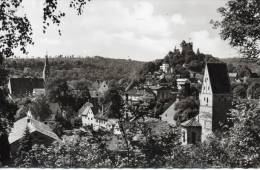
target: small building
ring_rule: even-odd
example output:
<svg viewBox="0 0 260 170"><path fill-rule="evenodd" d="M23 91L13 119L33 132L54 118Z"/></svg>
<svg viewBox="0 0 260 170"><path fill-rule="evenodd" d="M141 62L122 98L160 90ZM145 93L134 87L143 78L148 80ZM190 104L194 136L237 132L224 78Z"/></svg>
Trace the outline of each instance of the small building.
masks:
<svg viewBox="0 0 260 170"><path fill-rule="evenodd" d="M113 130L113 133L116 134L121 134L121 133L118 121L120 120L113 118L112 118L107 114L105 114L109 112L104 112L103 107L102 105L102 110L99 110L94 107L92 103L86 102L79 111L78 114L81 117L82 121L82 126L90 126L96 131L100 129L103 130L108 131Z"/></svg>
<svg viewBox="0 0 260 170"><path fill-rule="evenodd" d="M8 82L9 96L11 99L37 96L40 95L45 95L45 81L46 83L48 76L49 78L50 70L49 64L48 59L48 58L46 55L45 61L42 77L35 78L33 77L10 77Z"/></svg>
<svg viewBox="0 0 260 170"><path fill-rule="evenodd" d="M156 95L156 99L159 100L163 100L172 99L174 97L172 93L171 93L173 89L171 87L167 87L158 85L156 86L149 86L148 88L152 90L152 92Z"/></svg>
<svg viewBox="0 0 260 170"><path fill-rule="evenodd" d="M229 78L231 82L233 82L237 80L238 78L238 73L234 73L236 72L232 73L228 73Z"/></svg>
<svg viewBox="0 0 260 170"><path fill-rule="evenodd" d="M147 89L132 89L130 90L125 93L125 98L124 96L125 101L127 101L129 103L136 103L140 101L146 102L150 102L155 100L155 94Z"/></svg>
<svg viewBox="0 0 260 170"><path fill-rule="evenodd" d="M109 87L106 81L104 81L99 85L98 92L100 92L101 94L105 94L109 89Z"/></svg>
<svg viewBox="0 0 260 170"><path fill-rule="evenodd" d="M170 67L168 63L163 63L160 67L160 68L164 73L168 73L170 69Z"/></svg>
<svg viewBox="0 0 260 170"><path fill-rule="evenodd" d="M193 144L200 143L201 141L201 133L202 131L200 123L195 119L197 118L193 118L181 123L181 132L182 140L182 144L186 145L187 144Z"/></svg>
<svg viewBox="0 0 260 170"><path fill-rule="evenodd" d="M28 77L30 78L9 78L8 87L10 95L11 96L17 98L21 98L26 97L33 96L34 93L35 95L37 91L45 94L44 79L42 78L34 78Z"/></svg>
<svg viewBox="0 0 260 170"><path fill-rule="evenodd" d="M18 120L15 122L10 134L8 139L11 147L11 153L14 154L15 154L19 146L20 140L24 137L26 129L28 128L31 136L32 138L32 144L40 144L49 145L53 142L56 141L61 142L61 141L57 135L50 129L50 127L45 124L34 119L31 115L30 111L28 111L27 116L23 118Z"/></svg>
<svg viewBox="0 0 260 170"><path fill-rule="evenodd" d="M185 85L190 83L189 79L185 78L178 78L177 81L177 89L180 90L185 87Z"/></svg>
<svg viewBox="0 0 260 170"><path fill-rule="evenodd" d="M94 114L92 108L94 107L91 103L87 102L81 107L81 109L79 111L79 115L81 116L82 120L82 125L85 126L94 126L95 122Z"/></svg>

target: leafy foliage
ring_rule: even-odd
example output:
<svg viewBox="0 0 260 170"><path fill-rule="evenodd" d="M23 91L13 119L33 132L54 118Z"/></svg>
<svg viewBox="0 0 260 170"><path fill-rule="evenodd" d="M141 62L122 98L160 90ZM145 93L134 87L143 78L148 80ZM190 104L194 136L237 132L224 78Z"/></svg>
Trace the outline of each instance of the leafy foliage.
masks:
<svg viewBox="0 0 260 170"><path fill-rule="evenodd" d="M199 108L198 101L197 101L192 97L188 97L184 99L179 101L180 102L176 103L175 110L177 110L176 115L175 113L174 119L178 121L179 122L183 122L191 118L197 116L199 112Z"/></svg>
<svg viewBox="0 0 260 170"><path fill-rule="evenodd" d="M219 28L221 37L224 40L228 40L231 46L239 48L239 50L244 56L249 57L257 57L260 52L259 48L260 30L259 32L260 22L259 12L260 10L260 2L257 0L229 0L225 6L218 9L218 11L222 17L222 21L212 21L215 27Z"/></svg>

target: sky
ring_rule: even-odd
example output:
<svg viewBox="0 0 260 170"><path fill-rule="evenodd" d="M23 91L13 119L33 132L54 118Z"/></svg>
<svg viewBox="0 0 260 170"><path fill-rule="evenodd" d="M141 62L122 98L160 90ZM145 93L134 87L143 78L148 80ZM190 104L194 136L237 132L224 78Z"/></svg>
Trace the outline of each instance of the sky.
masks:
<svg viewBox="0 0 260 170"><path fill-rule="evenodd" d="M179 48L179 44L184 40L193 42L195 52L199 48L201 52L221 58L238 56L237 52L229 46L227 42L220 39L219 30L214 30L209 22L211 19L216 20L221 19L216 9L226 4L227 0L92 0L84 9L84 13L80 16L76 15L76 11L69 8L69 0L60 0L60 10L66 13L66 17L62 19L62 23L60 27L62 35L58 35L58 26L50 26L45 34L43 34L42 27L42 10L43 0L24 0L22 11L27 15L32 24L33 32L34 45L27 48L29 53L27 56L43 57L47 54L52 55L96 56L96 55L105 57L118 58L146 61L162 58L171 50L175 47ZM25 56L17 52L16 55Z"/></svg>

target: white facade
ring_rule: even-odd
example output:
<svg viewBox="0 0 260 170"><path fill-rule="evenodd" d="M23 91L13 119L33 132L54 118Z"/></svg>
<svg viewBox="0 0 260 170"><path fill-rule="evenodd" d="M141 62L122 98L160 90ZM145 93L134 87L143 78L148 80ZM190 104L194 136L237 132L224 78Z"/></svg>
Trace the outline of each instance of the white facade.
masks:
<svg viewBox="0 0 260 170"><path fill-rule="evenodd" d="M34 88L33 91L33 96L36 96L45 95L45 89L44 88L40 89L42 88Z"/></svg>
<svg viewBox="0 0 260 170"><path fill-rule="evenodd" d="M83 111L80 116L82 117L82 125L85 126L91 126L94 128L92 129L96 131L100 129L101 129L109 131L113 129L111 128L114 128L113 131L114 134L121 134L120 128L119 127L118 120L116 119L103 119L95 117L95 116L91 108L91 106L87 106Z"/></svg>
<svg viewBox="0 0 260 170"><path fill-rule="evenodd" d="M212 132L213 106L213 92L212 92L210 79L208 71L207 66L206 67L203 80L202 89L200 95L199 94L200 106L199 123L201 124L202 128L202 134L203 134L202 138L204 138L201 140L205 140L204 137L210 135Z"/></svg>
<svg viewBox="0 0 260 170"><path fill-rule="evenodd" d="M178 90L181 90L183 86L187 83L189 83L189 80L186 78L178 78L177 81L177 86Z"/></svg>
<svg viewBox="0 0 260 170"><path fill-rule="evenodd" d="M164 63L160 66L160 68L163 72L168 73L170 65L169 67L169 64L165 63Z"/></svg>
<svg viewBox="0 0 260 170"><path fill-rule="evenodd" d="M94 114L90 106L87 106L84 110L81 115L82 119L82 125L85 126L94 126L95 122Z"/></svg>

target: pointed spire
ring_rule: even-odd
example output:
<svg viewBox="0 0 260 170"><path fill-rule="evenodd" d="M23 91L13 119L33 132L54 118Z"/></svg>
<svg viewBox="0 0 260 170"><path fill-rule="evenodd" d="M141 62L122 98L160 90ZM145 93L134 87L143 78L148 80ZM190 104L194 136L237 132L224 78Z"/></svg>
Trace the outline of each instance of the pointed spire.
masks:
<svg viewBox="0 0 260 170"><path fill-rule="evenodd" d="M197 55L201 54L200 53L199 47L197 50Z"/></svg>
<svg viewBox="0 0 260 170"><path fill-rule="evenodd" d="M48 55L46 55L45 58L45 63L43 71L43 75L42 76L45 82L46 82L47 78L48 78L50 73L50 69L48 59Z"/></svg>

